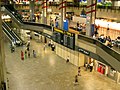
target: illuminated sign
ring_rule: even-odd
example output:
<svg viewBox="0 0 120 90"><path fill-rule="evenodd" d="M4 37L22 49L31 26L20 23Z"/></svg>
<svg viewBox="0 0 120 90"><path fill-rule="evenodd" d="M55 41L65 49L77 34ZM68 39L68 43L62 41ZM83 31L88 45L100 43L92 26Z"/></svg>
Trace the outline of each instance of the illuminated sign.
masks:
<svg viewBox="0 0 120 90"><path fill-rule="evenodd" d="M90 52L87 51L79 47L78 46L78 51L86 55L90 55Z"/></svg>
<svg viewBox="0 0 120 90"><path fill-rule="evenodd" d="M75 35L74 34L69 32L64 31L60 29L54 28L54 31L64 34L71 36Z"/></svg>
<svg viewBox="0 0 120 90"><path fill-rule="evenodd" d="M55 28L54 27L54 31L61 32L59 33L64 33L63 30L62 30Z"/></svg>

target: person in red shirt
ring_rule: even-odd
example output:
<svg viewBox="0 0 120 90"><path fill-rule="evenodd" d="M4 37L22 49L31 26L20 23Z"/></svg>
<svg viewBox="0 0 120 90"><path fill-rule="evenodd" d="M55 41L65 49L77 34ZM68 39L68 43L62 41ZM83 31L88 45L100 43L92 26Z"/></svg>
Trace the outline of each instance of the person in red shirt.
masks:
<svg viewBox="0 0 120 90"><path fill-rule="evenodd" d="M21 60L24 60L24 54L22 50L21 53Z"/></svg>

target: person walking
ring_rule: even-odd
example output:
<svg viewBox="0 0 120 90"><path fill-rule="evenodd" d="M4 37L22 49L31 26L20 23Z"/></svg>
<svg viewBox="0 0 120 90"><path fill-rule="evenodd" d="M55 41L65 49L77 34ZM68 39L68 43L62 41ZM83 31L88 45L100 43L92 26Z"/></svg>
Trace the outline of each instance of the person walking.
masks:
<svg viewBox="0 0 120 90"><path fill-rule="evenodd" d="M36 53L34 49L33 52L33 57L36 58Z"/></svg>
<svg viewBox="0 0 120 90"><path fill-rule="evenodd" d="M88 65L86 61L85 66L85 71L87 71Z"/></svg>
<svg viewBox="0 0 120 90"><path fill-rule="evenodd" d="M27 51L25 49L25 58L27 58Z"/></svg>
<svg viewBox="0 0 120 90"><path fill-rule="evenodd" d="M66 62L67 64L69 61L69 57L68 55Z"/></svg>
<svg viewBox="0 0 120 90"><path fill-rule="evenodd" d="M78 85L78 76L76 74L75 79L74 85Z"/></svg>
<svg viewBox="0 0 120 90"><path fill-rule="evenodd" d="M30 59L30 51L28 51L28 56Z"/></svg>
<svg viewBox="0 0 120 90"><path fill-rule="evenodd" d="M28 45L27 47L27 51L29 51L30 50Z"/></svg>
<svg viewBox="0 0 120 90"><path fill-rule="evenodd" d="M21 51L21 60L24 60L24 54L22 50Z"/></svg>
<svg viewBox="0 0 120 90"><path fill-rule="evenodd" d="M92 72L93 68L93 62L91 62L90 67L90 72Z"/></svg>
<svg viewBox="0 0 120 90"><path fill-rule="evenodd" d="M82 68L78 67L78 76L81 76L81 69Z"/></svg>
<svg viewBox="0 0 120 90"><path fill-rule="evenodd" d="M45 43L43 48L44 50L45 52L46 45Z"/></svg>

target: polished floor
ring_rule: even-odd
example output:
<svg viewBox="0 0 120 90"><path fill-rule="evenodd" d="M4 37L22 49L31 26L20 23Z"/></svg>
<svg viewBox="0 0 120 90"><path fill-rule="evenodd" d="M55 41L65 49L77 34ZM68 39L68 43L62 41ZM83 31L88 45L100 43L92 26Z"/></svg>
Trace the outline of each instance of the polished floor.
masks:
<svg viewBox="0 0 120 90"><path fill-rule="evenodd" d="M8 84L9 88L9 90L120 90L120 85L118 84L116 84L116 82L103 75L102 75L97 72L93 72L85 71L83 67L81 71L81 76L79 76L78 81L79 81L79 85L74 85L74 78L77 73L77 67L69 63L66 63L65 60L56 55L55 52L51 51L52 50L48 47L46 47L45 52L43 48L44 44L43 43L39 43L35 41L31 41L31 45L30 49L31 53L31 57L30 58L26 58L23 62L23 60L21 60L21 53L20 55L21 50L25 50L26 48L25 46L21 47L16 47L16 49L14 53L11 53L9 46L10 45L6 43L5 46L5 54L6 60L5 58L7 69L7 75L9 80ZM37 57L35 58L33 57L32 52L33 48L37 53Z"/></svg>

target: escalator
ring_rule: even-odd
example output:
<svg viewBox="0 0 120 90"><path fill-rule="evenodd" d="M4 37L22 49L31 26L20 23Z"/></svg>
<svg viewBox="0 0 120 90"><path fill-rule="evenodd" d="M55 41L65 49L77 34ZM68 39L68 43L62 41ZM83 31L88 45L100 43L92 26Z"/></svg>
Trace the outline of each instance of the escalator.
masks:
<svg viewBox="0 0 120 90"><path fill-rule="evenodd" d="M13 35L15 39L19 42L21 42L17 44L23 45L21 44L25 44L25 43L18 34L14 32L11 28L12 28L9 24L3 21L3 24L7 25L5 26L9 28L7 29L12 32L10 32L11 34L12 35Z"/></svg>
<svg viewBox="0 0 120 90"><path fill-rule="evenodd" d="M81 47L81 48L86 49L88 49L84 46L87 45L91 45L91 43L94 47L92 48L95 48L95 52L93 52L93 50L90 51L92 52L99 56L101 58L110 65L118 71L120 72L120 54L111 49L107 47L103 44L99 43L99 42L94 40L89 37L83 36L85 35L80 35L79 38L80 42L79 46L78 44L79 47L81 43ZM30 30L35 31L43 32L43 29L47 29L47 30L51 31L51 27L47 25L43 24L34 23L30 22L24 22L23 23L22 18L16 10L12 7L10 9L10 6L4 6L5 10L5 12L11 16L15 23L16 22L20 27L21 28ZM78 42L79 43L78 41L75 42Z"/></svg>
<svg viewBox="0 0 120 90"><path fill-rule="evenodd" d="M4 32L10 40L12 43L13 41L15 45L22 45L22 41L23 42L11 29L7 24L8 23L3 22L2 25Z"/></svg>
<svg viewBox="0 0 120 90"><path fill-rule="evenodd" d="M3 24L2 26L4 34L6 35L10 42L11 43L12 43L14 39L12 35L10 34L6 28L7 27Z"/></svg>

